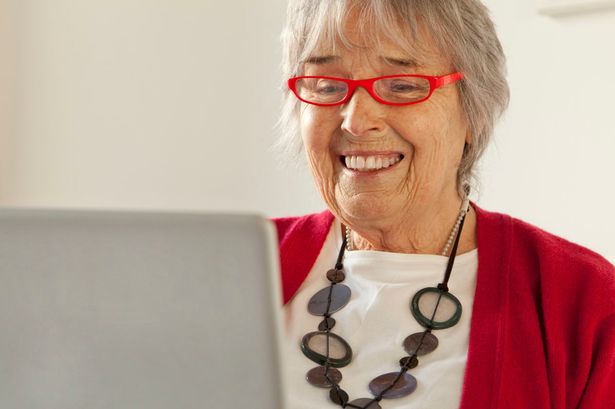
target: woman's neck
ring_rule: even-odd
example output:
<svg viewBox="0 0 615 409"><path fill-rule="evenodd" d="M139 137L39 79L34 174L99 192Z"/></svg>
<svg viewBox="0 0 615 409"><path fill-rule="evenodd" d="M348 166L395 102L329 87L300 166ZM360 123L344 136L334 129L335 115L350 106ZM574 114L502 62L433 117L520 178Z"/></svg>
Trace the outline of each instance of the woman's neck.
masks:
<svg viewBox="0 0 615 409"><path fill-rule="evenodd" d="M371 250L401 253L432 254L441 254L447 243L460 212L461 199L456 206L451 206L447 209L436 210L427 209L419 215L408 215L400 220L394 221L388 224L380 223L376 226L357 226L356 230L350 226L352 230L350 236L350 247L354 250ZM476 214L473 208L469 205L469 211L466 215L457 253L461 254L476 249ZM344 234L345 226L341 227Z"/></svg>

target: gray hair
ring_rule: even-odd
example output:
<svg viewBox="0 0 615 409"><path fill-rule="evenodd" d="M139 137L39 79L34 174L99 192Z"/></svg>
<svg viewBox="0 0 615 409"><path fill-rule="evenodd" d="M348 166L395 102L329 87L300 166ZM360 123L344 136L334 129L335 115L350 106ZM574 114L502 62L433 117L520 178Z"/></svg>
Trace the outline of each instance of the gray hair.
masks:
<svg viewBox="0 0 615 409"><path fill-rule="evenodd" d="M281 135L276 147L286 156L291 155L296 157L302 152L302 144L298 126L300 102L286 87L286 80L291 77L301 75L302 63L314 50L317 46L324 43L334 49L338 41L346 47L352 47L344 32L344 21L351 12L357 12L363 35L377 48L381 35L413 56L421 52L420 34L422 30L429 35L443 56L448 57L454 69L464 74L464 79L458 83L461 103L471 134L472 142L465 147L458 171L457 185L462 195L462 186L473 180L475 165L483 153L493 133L495 123L507 107L509 99L509 90L506 78L505 57L487 8L478 0L289 0L286 26L282 32L283 54L282 69L285 93L281 117L278 124Z"/></svg>

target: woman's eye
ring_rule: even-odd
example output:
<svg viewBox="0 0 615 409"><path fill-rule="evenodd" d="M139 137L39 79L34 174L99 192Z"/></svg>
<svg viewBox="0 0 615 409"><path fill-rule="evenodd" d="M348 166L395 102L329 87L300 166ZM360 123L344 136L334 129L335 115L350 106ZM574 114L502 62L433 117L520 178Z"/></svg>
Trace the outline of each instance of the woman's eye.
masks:
<svg viewBox="0 0 615 409"><path fill-rule="evenodd" d="M419 90L420 88L417 84L408 82L399 82L395 83L390 84L390 90L394 92L413 92Z"/></svg>
<svg viewBox="0 0 615 409"><path fill-rule="evenodd" d="M345 92L345 88L342 86L334 84L319 84L317 91L322 94L330 94L341 93Z"/></svg>

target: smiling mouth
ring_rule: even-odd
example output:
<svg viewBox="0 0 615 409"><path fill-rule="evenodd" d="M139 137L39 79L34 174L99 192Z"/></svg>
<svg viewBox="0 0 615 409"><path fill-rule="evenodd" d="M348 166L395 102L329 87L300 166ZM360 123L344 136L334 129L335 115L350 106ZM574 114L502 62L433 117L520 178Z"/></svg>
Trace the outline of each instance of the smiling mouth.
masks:
<svg viewBox="0 0 615 409"><path fill-rule="evenodd" d="M401 154L392 154L388 155L373 155L367 156L357 155L341 156L340 159L343 165L350 170L362 172L372 172L386 169L400 162L405 156Z"/></svg>

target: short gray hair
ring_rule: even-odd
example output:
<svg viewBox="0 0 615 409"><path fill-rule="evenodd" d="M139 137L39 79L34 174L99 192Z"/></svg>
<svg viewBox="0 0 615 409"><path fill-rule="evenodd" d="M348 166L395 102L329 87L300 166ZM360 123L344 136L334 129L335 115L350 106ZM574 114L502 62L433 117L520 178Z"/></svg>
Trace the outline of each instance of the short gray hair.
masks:
<svg viewBox="0 0 615 409"><path fill-rule="evenodd" d="M487 8L478 0L289 0L286 25L282 33L283 53L282 69L285 93L281 117L278 126L281 133L277 147L286 156L291 155L297 157L303 149L298 127L300 102L286 86L286 79L301 74L302 63L322 41L335 49L337 40L346 46L352 46L345 37L344 28L345 18L352 12L357 12L365 35L376 47L379 41L378 33L382 33L387 40L412 53L420 52L420 36L421 28L432 38L441 54L449 59L455 70L464 73L464 80L457 83L459 88L461 102L472 137L472 143L465 146L458 173L457 184L461 194L462 186L473 179L475 165L491 139L496 121L508 106L509 88L506 79L505 57Z"/></svg>

